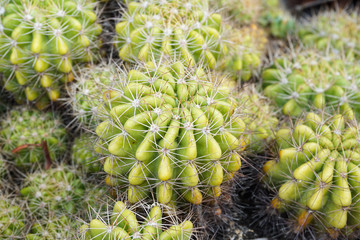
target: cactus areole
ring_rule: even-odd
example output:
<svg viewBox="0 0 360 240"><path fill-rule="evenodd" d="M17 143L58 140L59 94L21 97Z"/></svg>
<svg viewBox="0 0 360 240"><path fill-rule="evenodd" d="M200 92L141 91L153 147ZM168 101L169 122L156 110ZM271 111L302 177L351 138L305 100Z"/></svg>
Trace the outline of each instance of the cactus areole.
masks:
<svg viewBox="0 0 360 240"><path fill-rule="evenodd" d="M295 126L294 130L282 129L277 133L278 144L280 148L278 159L268 161L263 168L270 187L278 192L278 196L273 200L272 205L282 211L291 212L295 214L299 229L305 228L308 224L312 224L323 230L330 232L335 229L345 235L349 234L349 229L360 227L360 165L360 129L358 125L348 120L343 115L335 115L330 117L320 116L314 113L309 113L303 121ZM343 231L344 227L348 230Z"/></svg>
<svg viewBox="0 0 360 240"><path fill-rule="evenodd" d="M231 96L228 88L222 87L220 82L211 82L208 75L200 68L186 68L180 61L169 64L160 63L159 66L150 61L144 68L130 71L122 85L117 89L105 92L104 97L108 114L108 119L97 126L96 133L102 139L96 148L107 155L103 169L108 173L108 185L124 185L128 187L129 202L136 202L147 196L150 189L156 188L158 202L167 203L178 194L190 202L197 204L201 203L204 195L219 196L221 191L220 184L239 170L241 164L239 152L243 147L242 133L245 127L235 100Z"/></svg>

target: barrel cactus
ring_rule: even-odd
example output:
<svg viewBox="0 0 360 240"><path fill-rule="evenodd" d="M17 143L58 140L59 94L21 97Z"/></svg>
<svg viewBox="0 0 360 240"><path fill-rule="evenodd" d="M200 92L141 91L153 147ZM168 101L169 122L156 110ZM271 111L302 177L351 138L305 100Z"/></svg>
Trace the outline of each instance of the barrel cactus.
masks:
<svg viewBox="0 0 360 240"><path fill-rule="evenodd" d="M243 109L237 106L237 101L232 95L229 88L222 85L222 80L200 68L187 67L182 62L151 62L130 71L124 79L119 79L119 86L110 91L104 92L105 108L108 112L108 118L97 126L96 132L100 139L96 147L97 151L102 152L105 156L104 170L108 174L107 183L112 186L120 186L128 188L128 198L130 202L136 202L146 197L152 189L156 188L157 198L160 203L169 203L177 193L191 203L200 204L203 199L203 194L218 197L221 193L221 183L230 175L239 170L241 163L239 154L245 144L242 133L246 127L241 118Z"/></svg>
<svg viewBox="0 0 360 240"><path fill-rule="evenodd" d="M0 239L19 239L23 236L25 231L26 219L24 211L24 203L13 197L0 192Z"/></svg>
<svg viewBox="0 0 360 240"><path fill-rule="evenodd" d="M294 128L282 128L277 133L277 144L279 149L273 159L265 163L263 169L265 176L265 181L270 189L277 193L276 197L271 201L271 206L281 212L286 212L295 224L294 230L300 232L310 226L318 230L318 233L327 233L332 237L351 235L353 231L360 226L359 184L360 170L359 166L360 154L360 128L358 123L340 114L329 115L324 113L318 114L310 112L295 124Z"/></svg>
<svg viewBox="0 0 360 240"><path fill-rule="evenodd" d="M36 165L44 163L45 155L43 143L46 143L49 154L52 159L56 159L60 155L66 150L65 137L66 139L66 131L60 120L50 112L44 113L24 107L16 107L7 113L0 123L0 145L4 153L10 156L13 160L16 166L27 169Z"/></svg>
<svg viewBox="0 0 360 240"><path fill-rule="evenodd" d="M356 64L350 59L336 55L320 55L313 51L291 53L291 57L281 57L276 60L272 66L264 70L262 74L264 94L271 99L280 107L282 107L282 112L287 115L298 116L311 107L320 109L327 108L340 108L342 112L353 116L360 108L360 96L359 87L360 65Z"/></svg>
<svg viewBox="0 0 360 240"><path fill-rule="evenodd" d="M29 208L34 215L42 215L49 212L57 212L64 211L69 213L75 213L84 196L85 188L82 180L78 175L76 171L69 167L60 165L60 166L46 170L40 170L34 173L27 175L20 192L22 196L28 203Z"/></svg>
<svg viewBox="0 0 360 240"><path fill-rule="evenodd" d="M119 201L114 204L113 212L107 216L101 216L93 220L88 224L83 225L80 229L81 239L87 240L100 239L108 240L115 239L146 239L153 240L151 239L166 240L175 239L188 240L190 239L193 231L193 223L187 220L181 223L175 223L176 217L164 217L161 207L156 205L150 209L146 209L147 215L146 217L141 216L132 209L127 207L124 202Z"/></svg>
<svg viewBox="0 0 360 240"><path fill-rule="evenodd" d="M97 23L96 2L88 0L66 0L62 1L56 0L45 1L37 0L16 1L4 0L0 10L0 71L4 76L2 84L6 90L10 91L19 102L35 102L39 108L44 108L50 100L55 102L60 96L60 90L65 83L73 80L73 64L84 62L93 62L99 42L98 36L101 32L101 26Z"/></svg>
<svg viewBox="0 0 360 240"><path fill-rule="evenodd" d="M119 21L116 26L117 37L115 39L115 44L119 50L119 55L121 59L128 61L138 60L145 62L167 55L171 58L175 58L186 62L186 65L193 65L196 63L201 62L210 68L214 68L219 58L227 53L227 45L223 35L223 25L222 16L209 10L207 1L193 0L179 1L181 0L153 0L151 1L127 1L127 9Z"/></svg>
<svg viewBox="0 0 360 240"><path fill-rule="evenodd" d="M360 31L360 18L357 11L350 12L350 13L344 10L333 10L331 11L324 11L311 18L304 18L299 25L297 31L301 42L305 45L313 47L323 51L344 51L348 54L353 55L353 54L358 55L360 39L358 32Z"/></svg>

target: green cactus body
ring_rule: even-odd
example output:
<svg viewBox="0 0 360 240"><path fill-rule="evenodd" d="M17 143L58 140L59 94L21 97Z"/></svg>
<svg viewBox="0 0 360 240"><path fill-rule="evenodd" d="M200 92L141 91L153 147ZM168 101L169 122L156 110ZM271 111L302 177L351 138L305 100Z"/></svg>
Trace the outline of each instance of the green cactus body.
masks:
<svg viewBox="0 0 360 240"><path fill-rule="evenodd" d="M98 172L101 170L101 164L98 159L98 155L94 150L93 146L94 145L90 144L96 140L92 139L92 135L90 134L82 134L82 135L76 138L73 144L72 149L72 162L85 172L87 173L91 173Z"/></svg>
<svg viewBox="0 0 360 240"><path fill-rule="evenodd" d="M185 221L179 224L170 223L170 227L164 229L167 225L161 209L159 206L155 206L150 209L146 218L142 217L142 221L138 221L137 214L126 207L125 203L119 201L115 203L111 216L108 216L109 220L109 224L103 222L105 220L93 219L89 225L83 225L80 229L81 239L86 240L94 240L98 239L107 240L117 239L126 240L134 239L149 240L155 239L162 240L170 240L174 239L183 240L189 240L191 237L193 229L193 225L191 221ZM174 216L170 219L173 220Z"/></svg>
<svg viewBox="0 0 360 240"><path fill-rule="evenodd" d="M359 111L360 107L360 94L359 87L360 65L354 63L348 58L343 59L333 55L321 56L312 51L297 53L295 58L280 58L275 61L274 65L269 68L264 70L262 74L264 94L276 103L280 107L282 107L282 112L287 115L294 116L299 116L302 112L310 107L319 109L330 108L339 108L342 112L350 117L354 118L355 113Z"/></svg>
<svg viewBox="0 0 360 240"><path fill-rule="evenodd" d="M193 65L200 62L213 70L219 58L227 53L227 46L226 42L222 37L223 33L222 26L222 18L219 14L209 12L207 1L191 0L182 1L177 0L164 1L160 0L149 1L129 1L125 12L116 27L117 36L115 40L115 44L119 50L119 55L121 59L128 61L138 60L145 62L168 55L171 58L175 58L186 62L186 65Z"/></svg>
<svg viewBox="0 0 360 240"><path fill-rule="evenodd" d="M8 196L2 195L0 197L0 239L19 239L22 237L25 230L25 224L26 226L25 218L24 209L21 204L17 203L15 200Z"/></svg>
<svg viewBox="0 0 360 240"><path fill-rule="evenodd" d="M114 79L119 79L119 74L114 66L109 64L103 64L102 64L85 68L78 69L80 73L77 77L77 81L71 84L68 90L69 96L68 100L68 104L71 108L73 117L75 118L82 128L91 129L99 123L99 119L100 115L97 111L98 105L102 102L102 98L98 93L106 90L104 89L109 89L114 83Z"/></svg>
<svg viewBox="0 0 360 240"><path fill-rule="evenodd" d="M229 53L225 56L221 62L220 67L221 70L225 70L230 76L233 80L248 81L255 73L259 72L259 71L267 42L266 32L255 24L252 25L238 29L230 27L231 33L229 39Z"/></svg>
<svg viewBox="0 0 360 240"><path fill-rule="evenodd" d="M97 16L94 10L97 4L93 1L82 0L78 1L72 0L53 0L45 1L35 0L13 1L5 0L1 6L0 21L0 71L4 74L3 85L5 89L11 92L18 101L27 102L35 102L38 108L44 108L50 100L55 101L59 98L62 85L73 80L73 64L94 61L95 51L99 44L98 36L102 31L101 27L97 22Z"/></svg>
<svg viewBox="0 0 360 240"><path fill-rule="evenodd" d="M66 131L58 118L54 117L52 113L43 113L36 110L31 110L25 107L17 107L8 112L4 119L0 123L1 128L0 133L0 145L4 152L14 159L15 166L26 168L34 167L34 164L43 164L45 158L43 148L39 145L44 141L46 141L51 158L55 159L66 150L65 139L66 135ZM15 153L11 152L16 149Z"/></svg>
<svg viewBox="0 0 360 240"><path fill-rule="evenodd" d="M52 240L56 239L69 240L76 239L77 234L76 230L78 227L76 222L65 215L58 216L54 215L54 216L50 215L48 218L44 217L41 219L37 220L37 222L32 225L30 232L25 237L26 240Z"/></svg>
<svg viewBox="0 0 360 240"><path fill-rule="evenodd" d="M280 129L277 134L277 142L279 149L278 158L267 162L263 168L269 187L277 193L277 197L273 200L272 205L281 211L289 212L289 216L296 216L297 230L302 230L310 224L319 228L320 233L326 231L332 234L339 231L346 235L345 228L354 229L360 226L359 184L360 170L359 166L360 154L360 141L359 126L354 122L339 114L331 116L320 116L314 113L310 113L297 123L293 129Z"/></svg>
<svg viewBox="0 0 360 240"><path fill-rule="evenodd" d="M108 112L108 119L98 125L96 132L101 140L96 147L99 151L106 155L104 169L108 176L107 181L109 185L128 187L128 198L130 202L136 202L148 195L149 190L156 188L157 198L160 203L169 203L177 192L188 201L195 204L200 204L203 198L203 194L218 197L221 192L220 185L228 176L239 170L241 164L239 152L245 144L242 137L245 125L241 118L241 109L230 93L229 89L221 84L221 80L217 79L211 74L206 74L202 68L187 68L180 62L165 63L161 62L157 65L153 62L149 62L145 66L129 72L126 79L121 79L121 85L113 90L104 93L105 107Z"/></svg>
<svg viewBox="0 0 360 240"><path fill-rule="evenodd" d="M305 18L298 26L297 33L303 44L309 46L314 47L320 50L328 52L329 51L333 51L337 54L337 51L345 51L347 55L358 55L360 39L358 32L360 31L360 18L357 11L350 13L343 10L338 10L336 11L324 11L309 19Z"/></svg>
<svg viewBox="0 0 360 240"><path fill-rule="evenodd" d="M38 215L42 215L47 212L60 212L75 213L84 196L85 188L81 178L78 176L77 172L68 167L63 166L59 166L56 168L51 168L48 170L39 171L28 175L24 183L20 192L22 196L28 203L29 207L33 214Z"/></svg>

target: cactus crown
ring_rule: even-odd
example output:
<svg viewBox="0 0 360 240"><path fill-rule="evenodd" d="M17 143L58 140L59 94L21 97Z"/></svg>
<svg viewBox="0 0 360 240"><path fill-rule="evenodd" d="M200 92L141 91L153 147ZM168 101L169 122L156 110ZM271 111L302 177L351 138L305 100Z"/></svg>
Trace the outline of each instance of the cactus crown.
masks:
<svg viewBox="0 0 360 240"><path fill-rule="evenodd" d="M277 191L278 195L272 202L273 207L287 212L291 212L296 216L297 230L307 227L310 223L329 232L333 230L341 231L344 227L355 228L360 225L359 219L360 209L359 189L360 171L359 165L360 157L360 129L357 123L349 120L344 116L339 114L328 117L325 115L321 116L310 112L303 120L295 125L294 129L280 129L277 134L277 142L280 149L278 159L268 161L263 168L271 189Z"/></svg>
<svg viewBox="0 0 360 240"><path fill-rule="evenodd" d="M23 206L9 196L1 193L0 198L0 238L5 239L16 239L22 237L25 229L25 217L24 210Z"/></svg>
<svg viewBox="0 0 360 240"><path fill-rule="evenodd" d="M182 1L176 0L148 0L138 2L132 1L127 4L127 10L116 26L117 37L114 42L119 49L119 55L124 60L140 60L144 62L166 55L186 61L187 65L193 65L196 63L201 62L210 68L214 68L220 55L226 54L227 50L226 43L222 37L222 18L219 14L210 12L207 6L207 1L191 0Z"/></svg>
<svg viewBox="0 0 360 240"><path fill-rule="evenodd" d="M20 167L29 167L36 163L42 163L44 160L44 152L42 146L36 146L46 141L51 158L54 159L60 154L65 151L66 147L65 143L64 143L66 132L59 119L53 117L52 113L42 113L36 110L31 110L25 107L18 107L8 112L4 119L0 123L1 128L0 133L0 145L4 151L5 154L11 155L14 159L16 165ZM14 149L17 153L11 153Z"/></svg>
<svg viewBox="0 0 360 240"><path fill-rule="evenodd" d="M263 71L262 78L263 78L264 94L268 97L275 101L281 107L284 114L294 116L299 116L304 110L310 107L321 109L339 107L343 113L348 115L353 118L355 114L360 107L359 78L360 72L360 66L353 63L349 57L344 57L340 58L331 54L324 56L319 55L313 51L306 51L301 53L297 53L296 56L289 58L284 57L276 60L273 66Z"/></svg>
<svg viewBox="0 0 360 240"><path fill-rule="evenodd" d="M48 99L55 101L60 97L60 85L73 79L72 70L73 63L92 61L96 45L97 37L101 32L101 26L96 23L97 15L93 10L96 5L93 1L83 0L78 1L72 0L58 0L42 1L38 0L12 1L5 0L5 4L2 5L3 10L0 14L0 71L5 74L3 86L9 91L13 92L15 97L20 101L38 101L38 107L43 107Z"/></svg>
<svg viewBox="0 0 360 240"><path fill-rule="evenodd" d="M124 202L119 201L114 204L113 212L101 220L97 219L93 219L89 225L83 225L80 230L81 235L83 240L102 239L146 239L150 240L155 239L163 240L172 239L178 239L189 240L191 237L193 229L193 225L191 221L185 221L179 224L174 223L176 219L171 216L172 218L164 217L160 206L155 205L148 210L147 217L145 218L136 213L133 209L128 209ZM170 222L170 226L166 229L167 222ZM141 221L137 220L141 218Z"/></svg>
<svg viewBox="0 0 360 240"><path fill-rule="evenodd" d="M223 86L220 81L210 74L206 74L202 68L187 68L180 62L160 63L148 62L146 66L129 72L118 88L105 92L104 96L108 119L97 126L96 133L101 139L99 146L107 156L104 167L105 172L109 173L108 184L113 185L130 184L128 192L129 201L133 202L145 197L150 185L156 186L158 201L162 203L168 203L175 194L174 189L181 188L180 194L188 201L198 204L202 201L201 187L208 194L218 196L220 192L220 185L228 174L237 171L240 167L240 157L238 152L242 147L241 135L245 128L245 124L241 119L241 108L237 106L236 100L231 96L228 88Z"/></svg>

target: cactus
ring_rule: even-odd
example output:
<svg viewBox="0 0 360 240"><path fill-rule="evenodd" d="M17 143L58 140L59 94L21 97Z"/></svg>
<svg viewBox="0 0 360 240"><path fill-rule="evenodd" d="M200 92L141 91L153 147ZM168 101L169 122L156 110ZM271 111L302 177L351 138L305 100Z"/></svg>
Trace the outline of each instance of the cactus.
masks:
<svg viewBox="0 0 360 240"><path fill-rule="evenodd" d="M0 123L1 128L0 133L0 145L5 153L12 157L16 166L24 168L29 168L44 162L44 151L41 145L45 141L52 159L54 159L66 150L65 140L66 130L57 117L54 117L52 113L42 113L37 110L31 110L25 107L16 107L7 113Z"/></svg>
<svg viewBox="0 0 360 240"><path fill-rule="evenodd" d="M135 213L133 209L126 207L125 203L119 201L114 204L114 207L112 213L105 217L98 219L94 219L88 224L83 225L80 229L81 239L88 240L102 239L106 240L117 239L148 239L169 240L173 239L184 240L189 240L191 237L193 229L193 223L187 220L179 224L174 224L176 219L172 217L168 219L164 217L161 207L156 205L149 210L144 210L148 212L147 217L138 216L139 214ZM168 228L166 222L170 221L170 225ZM141 221L138 220L140 217Z"/></svg>
<svg viewBox="0 0 360 240"><path fill-rule="evenodd" d="M85 133L80 135L80 136L76 138L72 146L72 160L73 164L79 166L80 169L87 173L92 173L99 172L101 169L101 165L98 159L98 155L94 150L92 145L91 143L96 139L92 139L92 135L90 134L85 134Z"/></svg>
<svg viewBox="0 0 360 240"><path fill-rule="evenodd" d="M357 11L350 12L350 13L344 10L333 10L331 11L324 11L311 18L304 18L298 26L297 33L303 44L309 46L316 48L323 51L335 51L335 53L344 51L348 54L353 55L358 55L360 41L360 37L358 33L360 30L360 18Z"/></svg>
<svg viewBox="0 0 360 240"><path fill-rule="evenodd" d="M105 89L110 88L114 83L114 79L118 79L118 73L114 65L102 63L101 64L84 68L79 68L79 75L76 77L77 81L71 84L68 89L69 98L67 103L70 107L72 112L71 114L76 120L80 127L87 129L91 129L99 123L97 109L98 105L102 102L102 97L97 93L105 91Z"/></svg>
<svg viewBox="0 0 360 240"><path fill-rule="evenodd" d="M95 57L95 50L98 46L98 35L102 32L101 27L97 22L97 15L94 9L96 5L95 1L85 0L76 1L72 0L54 0L44 1L36 0L16 1L4 0L2 4L0 15L0 71L4 74L3 85L5 89L13 93L14 97L21 102L35 102L38 108L44 108L50 100L55 102L60 96L60 90L65 83L73 80L73 64L93 61Z"/></svg>
<svg viewBox="0 0 360 240"><path fill-rule="evenodd" d="M70 218L66 215L57 216L55 215L51 215L48 217L44 217L36 221L31 227L30 233L28 233L25 237L26 240L52 240L56 239L69 240L76 239L77 231L76 233L77 226L78 228L76 221Z"/></svg>
<svg viewBox="0 0 360 240"><path fill-rule="evenodd" d="M173 0L166 1L160 0L154 0L152 1L143 1L139 2L131 1L127 2L127 9L116 26L117 37L115 39L115 44L119 51L120 58L127 61L139 60L145 62L167 55L178 60L186 61L186 65L193 65L200 62L213 70L219 58L227 53L227 45L225 39L223 39L223 24L221 15L211 12L208 7L207 0L203 1L197 0L185 0L187 1Z"/></svg>
<svg viewBox="0 0 360 240"><path fill-rule="evenodd" d="M23 235L25 231L26 220L24 212L23 203L17 199L11 197L11 196L0 193L0 239L20 239Z"/></svg>
<svg viewBox="0 0 360 240"><path fill-rule="evenodd" d="M58 167L40 171L27 175L20 192L22 196L28 203L29 208L34 215L41 215L48 212L61 212L74 213L79 210L76 208L81 204L80 200L83 200L85 188L82 179L78 176L76 171L69 167L60 165Z"/></svg>
<svg viewBox="0 0 360 240"><path fill-rule="evenodd" d="M264 90L264 94L271 99L280 107L282 107L282 112L287 115L298 116L310 107L314 107L319 109L328 108L340 108L342 112L350 116L359 111L360 107L359 77L360 73L360 65L353 62L351 58L347 58L336 55L319 55L313 51L296 52L292 57L281 57L276 60L272 66L264 70L262 75Z"/></svg>
<svg viewBox="0 0 360 240"><path fill-rule="evenodd" d="M320 115L311 112L298 121L293 128L282 128L277 133L278 157L266 162L263 168L265 179L270 189L278 194L272 201L271 206L281 212L286 212L288 216L294 217L295 226L293 229L299 232L312 225L320 233L327 233L333 237L341 235L347 235L360 226L359 183L360 170L359 165L360 136L359 125L355 122L340 114L328 115L324 113Z"/></svg>
<svg viewBox="0 0 360 240"><path fill-rule="evenodd" d="M255 24L251 24L250 26L241 28L240 29L232 28L232 32L229 38L229 53L225 56L221 62L220 69L225 70L230 73L230 77L236 80L247 81L256 73L257 73L261 64L261 60L264 54L267 41L266 32Z"/></svg>
<svg viewBox="0 0 360 240"><path fill-rule="evenodd" d="M150 190L156 189L158 202L166 204L178 193L189 202L199 205L203 199L203 194L218 197L221 193L221 183L239 169L241 164L239 152L244 148L245 143L242 137L242 133L246 127L242 119L242 107L237 105L236 99L231 96L230 89L222 85L222 80L210 73L206 74L202 68L185 67L181 62L164 62L149 62L145 65L130 71L125 79L120 79L119 86L110 91L104 92L105 108L108 112L108 118L97 126L96 132L100 139L96 147L97 151L102 152L105 156L104 170L108 174L107 183L111 186L117 186L128 187L128 198L130 202L136 202L146 197Z"/></svg>

